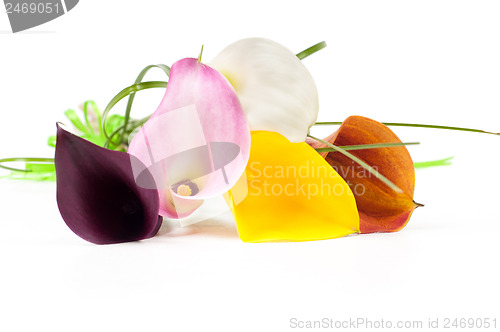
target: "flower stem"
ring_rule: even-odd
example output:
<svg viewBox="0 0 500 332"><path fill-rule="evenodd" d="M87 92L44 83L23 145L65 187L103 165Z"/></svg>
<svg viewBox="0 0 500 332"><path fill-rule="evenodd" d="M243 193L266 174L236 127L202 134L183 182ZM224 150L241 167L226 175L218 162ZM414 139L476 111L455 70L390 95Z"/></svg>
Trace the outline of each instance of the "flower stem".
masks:
<svg viewBox="0 0 500 332"><path fill-rule="evenodd" d="M308 48L297 54L295 55L301 60L313 54L326 47L327 45L325 41L320 42Z"/></svg>
<svg viewBox="0 0 500 332"><path fill-rule="evenodd" d="M359 158L348 152L344 149L340 147L334 145L328 142L310 135L308 133L308 137L318 141L328 146L336 151L341 153L352 160L357 163L364 168L378 179L388 186L393 190L398 193L402 193L403 191L391 181L381 174Z"/></svg>
<svg viewBox="0 0 500 332"><path fill-rule="evenodd" d="M147 89L154 88L164 88L167 86L167 82L163 81L146 81L148 82L143 82L136 84L134 84L124 89L117 94L108 104L106 108L103 113L103 119L105 119L112 108L115 105L122 99L135 92ZM105 126L107 122L103 121L103 132L106 138L110 141L110 138L106 131ZM119 143L115 145L118 145L122 142L117 142Z"/></svg>
<svg viewBox="0 0 500 332"><path fill-rule="evenodd" d="M136 79L134 83L137 84L141 83L143 79L149 70L153 68L159 68L163 70L166 74L168 77L170 73L170 67L167 66L163 64L158 64L160 65L150 65L144 68L139 74ZM133 102L134 101L136 92L132 92L129 96L128 103L127 101L127 106L124 118L124 128L127 128L127 125L130 118L130 115ZM120 143L123 143L123 141L126 130L123 130L120 135L119 140Z"/></svg>
<svg viewBox="0 0 500 332"><path fill-rule="evenodd" d="M453 159L453 157L449 157L443 159L430 161L420 162L414 162L414 167L417 168L425 168L439 166L444 166L451 165L451 159Z"/></svg>
<svg viewBox="0 0 500 332"><path fill-rule="evenodd" d="M487 131L476 129L465 128L461 127L456 127L436 125L421 124L405 123L400 123L382 122L384 125L389 126L412 127L426 128L435 129L454 130L458 131L462 131L482 133L490 134L495 135L500 135L500 133L489 132ZM316 122L315 125L338 125L342 124L342 122Z"/></svg>
<svg viewBox="0 0 500 332"><path fill-rule="evenodd" d="M139 120L134 120L128 123L129 127L126 127L125 124L122 125L117 128L109 135L109 139L105 142L104 147L105 148L109 148L109 146L114 136L118 134L120 132L131 132L136 129L136 128L141 126L149 120L150 116L148 116L144 118Z"/></svg>
<svg viewBox="0 0 500 332"><path fill-rule="evenodd" d="M419 145L421 143L419 142L413 142L401 143L398 142L394 143L390 143L368 144L356 145L344 146L339 146L346 151L353 150L371 149L376 148L396 147L399 146L415 145ZM330 152L337 151L336 149L330 148L316 148L315 150L320 153L323 152Z"/></svg>
<svg viewBox="0 0 500 332"><path fill-rule="evenodd" d="M19 158L10 158L0 159L0 168L1 168L12 171L21 172L32 172L32 170L14 168L2 165L2 163L13 162L34 162L51 164L55 163L53 158L29 158L21 157Z"/></svg>
<svg viewBox="0 0 500 332"><path fill-rule="evenodd" d="M103 133L107 140L106 145L108 147L114 134L110 137L107 133L105 128L106 120L108 114L112 107L120 100L128 95L129 97L124 117L124 124L123 129L120 135L118 142L112 142L116 145L122 144L126 130L130 117L131 110L135 95L137 91L141 91L139 89L135 90L133 89L126 94L122 95L131 86L123 90L110 101L103 114ZM170 73L170 67L166 65L162 64L156 65L150 65L145 67L139 74L136 79L134 83L136 86L141 83L143 79L149 70L153 68L157 68L162 69L168 77ZM162 87L160 86L151 86L144 89L156 87ZM165 84L166 87L166 81ZM116 98L119 97L119 99Z"/></svg>
<svg viewBox="0 0 500 332"><path fill-rule="evenodd" d="M198 58L198 62L201 62L201 60L204 48L204 45L202 45Z"/></svg>

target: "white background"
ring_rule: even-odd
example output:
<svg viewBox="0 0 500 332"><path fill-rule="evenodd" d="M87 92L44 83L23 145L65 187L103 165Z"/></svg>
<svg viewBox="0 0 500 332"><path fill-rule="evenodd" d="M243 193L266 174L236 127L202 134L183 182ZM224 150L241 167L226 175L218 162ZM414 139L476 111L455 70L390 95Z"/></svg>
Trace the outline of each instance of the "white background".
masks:
<svg viewBox="0 0 500 332"><path fill-rule="evenodd" d="M498 173L500 136L418 129L393 128L403 141L419 141L423 144L409 149L416 162L455 156L452 166L417 171L415 200L427 205L416 210L407 227L398 233L365 235L324 241L299 243L247 244L240 242L232 219L227 217L171 231L165 226L154 239L122 245L98 246L87 243L71 233L60 217L55 200L55 184L0 180L0 331L290 331L290 318L305 320L365 318L373 320L423 320L425 327L429 318L496 318L499 327L499 177ZM64 121L64 111L92 98L103 108L120 89L132 83L139 71L148 64L163 63L169 65L183 57L196 57L202 44L206 45L203 60L208 61L226 45L241 38L256 36L272 38L296 52L325 39L329 47L304 61L316 80L320 95L320 121L340 121L351 115L364 115L380 121L426 123L465 126L500 132L500 3L496 1L183 1L109 1L85 0L61 18L22 33L11 34L6 13L0 13L0 158L29 156L51 157L54 151L46 145L46 137L55 133L55 121ZM163 90L139 92L133 114L137 117L151 113L162 97ZM314 129L313 134L326 135L335 128ZM147 77L162 80L165 76L156 72Z"/></svg>

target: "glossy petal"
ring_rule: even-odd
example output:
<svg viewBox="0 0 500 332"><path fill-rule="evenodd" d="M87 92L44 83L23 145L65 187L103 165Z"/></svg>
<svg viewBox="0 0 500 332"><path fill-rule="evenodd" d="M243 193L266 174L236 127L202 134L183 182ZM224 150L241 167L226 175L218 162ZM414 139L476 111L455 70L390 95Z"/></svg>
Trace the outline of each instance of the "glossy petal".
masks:
<svg viewBox="0 0 500 332"><path fill-rule="evenodd" d="M415 182L415 175L414 166L410 155L405 146L359 150L349 151L369 164L403 190L403 193L398 194L380 181L366 172L358 165L348 158L337 152L324 153L326 160L349 184L355 195L360 217L360 227L361 233L385 232L393 232L402 229L407 223L414 209L419 205L413 201ZM399 138L386 126L376 121L360 116L352 116L345 120L337 131L323 140L339 146L384 143L400 143ZM321 144L311 143L315 147L326 147Z"/></svg>
<svg viewBox="0 0 500 332"><path fill-rule="evenodd" d="M283 46L271 40L260 38L250 38L238 41L228 46L212 60L211 65L226 76L234 87L246 112L250 130L255 131L260 130L277 132L286 137L292 142L304 142L309 128L315 123L318 113L318 93L313 78L302 62L289 50Z"/></svg>
<svg viewBox="0 0 500 332"><path fill-rule="evenodd" d="M136 158L125 153L104 149L66 131L58 126L55 159L57 186L57 201L60 212L65 222L74 233L87 241L98 244L108 244L133 241L149 238L155 235L161 225L161 219L158 215L159 203L157 191L153 189L145 189L137 186L132 172L131 159L135 163L139 162ZM143 177L144 181L151 181L150 186L154 187L152 175L144 173Z"/></svg>
<svg viewBox="0 0 500 332"><path fill-rule="evenodd" d="M236 221L240 238L246 242L287 241L305 241L335 238L358 232L359 228L358 216L354 196L345 181L306 143L291 143L284 137L277 133L271 132L257 131L251 133L252 139L251 152L246 174L226 196L228 202Z"/></svg>
<svg viewBox="0 0 500 332"><path fill-rule="evenodd" d="M236 93L225 77L215 70L195 59L187 58L174 63L170 72L170 79L163 100L151 118L134 138L130 144L128 152L137 157L153 174L159 189L161 215L172 218L180 218L188 216L200 206L204 200L227 192L236 182L244 171L248 158L250 146L250 133L245 117ZM139 185L143 185L139 177L143 169L140 163L134 170Z"/></svg>

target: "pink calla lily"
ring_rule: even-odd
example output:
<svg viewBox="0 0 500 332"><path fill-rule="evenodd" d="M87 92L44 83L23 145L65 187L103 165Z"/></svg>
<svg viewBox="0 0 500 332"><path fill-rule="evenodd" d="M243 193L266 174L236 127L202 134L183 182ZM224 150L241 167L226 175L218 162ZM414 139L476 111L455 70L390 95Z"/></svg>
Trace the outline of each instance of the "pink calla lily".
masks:
<svg viewBox="0 0 500 332"><path fill-rule="evenodd" d="M222 74L194 58L186 58L174 63L171 68L170 79L163 100L150 119L131 141L128 152L138 158L141 162L132 165L138 186L146 186L141 179L141 174L146 170L153 175L158 189L160 201L160 215L171 218L180 218L187 217L199 207L205 199L220 195L228 191L236 182L244 171L249 156L250 144L250 132L243 110L234 89Z"/></svg>

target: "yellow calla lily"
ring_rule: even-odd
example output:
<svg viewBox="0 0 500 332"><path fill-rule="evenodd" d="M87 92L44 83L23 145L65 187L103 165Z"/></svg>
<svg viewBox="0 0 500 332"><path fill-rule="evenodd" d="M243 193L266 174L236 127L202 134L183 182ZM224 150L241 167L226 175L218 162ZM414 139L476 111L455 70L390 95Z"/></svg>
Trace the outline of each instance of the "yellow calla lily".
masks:
<svg viewBox="0 0 500 332"><path fill-rule="evenodd" d="M227 202L235 218L240 238L245 242L292 241L304 241L336 238L359 232L359 217L354 196L348 185L326 161L312 148L306 143L292 143L283 136L275 132L255 131L251 133L251 151L245 173L236 184L225 196Z"/></svg>

